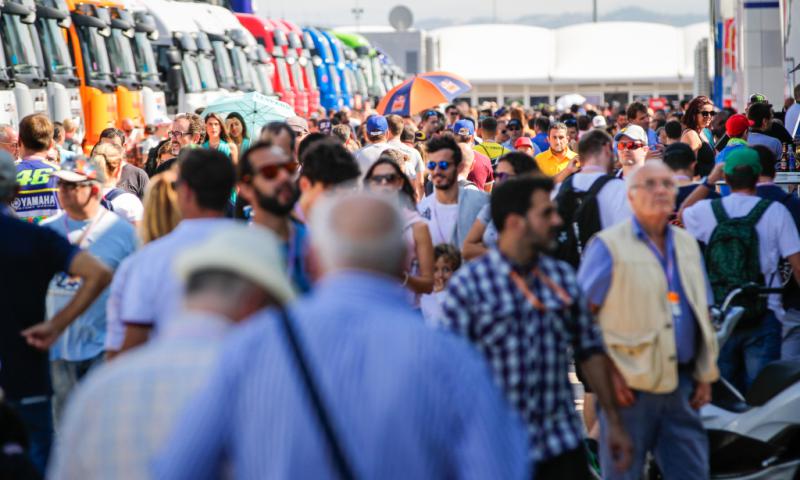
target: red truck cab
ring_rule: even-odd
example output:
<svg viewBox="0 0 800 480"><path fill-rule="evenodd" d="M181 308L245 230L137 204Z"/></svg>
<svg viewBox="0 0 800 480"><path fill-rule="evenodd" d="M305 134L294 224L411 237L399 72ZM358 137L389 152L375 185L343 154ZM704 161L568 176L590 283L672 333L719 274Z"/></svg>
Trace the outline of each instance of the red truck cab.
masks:
<svg viewBox="0 0 800 480"><path fill-rule="evenodd" d="M271 22L252 14L234 13L238 20L255 38L257 42L262 46L270 57L274 70L274 75L272 79L274 91L280 100L288 104L300 115L304 114L306 106L302 111L297 104L297 92L293 85L285 54L284 47L275 43L275 28Z"/></svg>
<svg viewBox="0 0 800 480"><path fill-rule="evenodd" d="M300 27L289 20L284 19L280 21L286 28L289 41L289 47L295 49L297 53L299 64L309 101L309 107L308 111L310 115L320 107L320 91L317 84L314 66L312 62L310 51L313 46L306 45L304 33Z"/></svg>

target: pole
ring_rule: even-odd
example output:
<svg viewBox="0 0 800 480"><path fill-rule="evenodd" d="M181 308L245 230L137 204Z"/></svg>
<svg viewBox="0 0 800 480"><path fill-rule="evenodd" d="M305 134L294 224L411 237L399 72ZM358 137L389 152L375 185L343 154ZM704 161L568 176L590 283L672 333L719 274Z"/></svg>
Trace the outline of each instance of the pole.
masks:
<svg viewBox="0 0 800 480"><path fill-rule="evenodd" d="M597 4L597 0L592 0L593 2L593 13L592 15L593 23L597 23L598 21L598 15Z"/></svg>

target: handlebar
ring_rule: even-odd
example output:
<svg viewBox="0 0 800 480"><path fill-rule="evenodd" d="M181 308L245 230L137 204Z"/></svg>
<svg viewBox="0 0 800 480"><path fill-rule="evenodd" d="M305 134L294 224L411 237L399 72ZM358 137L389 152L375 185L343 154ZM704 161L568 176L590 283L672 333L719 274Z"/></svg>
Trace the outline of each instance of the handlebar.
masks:
<svg viewBox="0 0 800 480"><path fill-rule="evenodd" d="M783 288L767 287L762 287L761 285L754 283L748 283L729 292L725 298L720 308L721 312L725 312L736 297L742 294L764 296L772 294L779 294L783 292Z"/></svg>

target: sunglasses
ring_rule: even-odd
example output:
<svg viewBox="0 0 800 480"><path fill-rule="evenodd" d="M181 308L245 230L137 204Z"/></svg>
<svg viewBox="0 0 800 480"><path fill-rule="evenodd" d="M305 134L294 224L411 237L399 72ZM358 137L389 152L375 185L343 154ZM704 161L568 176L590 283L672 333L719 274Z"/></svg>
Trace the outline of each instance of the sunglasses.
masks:
<svg viewBox="0 0 800 480"><path fill-rule="evenodd" d="M393 184L400 179L399 175L393 173L390 174L380 175L374 175L368 179L370 183L377 185Z"/></svg>
<svg viewBox="0 0 800 480"><path fill-rule="evenodd" d="M281 170L285 171L291 176L295 174L299 168L299 163L292 161L278 164L272 164L266 165L257 170L258 174L269 180L274 180L279 174Z"/></svg>
<svg viewBox="0 0 800 480"><path fill-rule="evenodd" d="M450 167L451 163L446 161L444 161L434 162L432 161L427 163L428 170L433 171L437 166L442 170L446 170Z"/></svg>
<svg viewBox="0 0 800 480"><path fill-rule="evenodd" d="M618 142L617 146L619 151L632 150L638 150L638 149L643 147L644 146L642 142L635 141L637 142Z"/></svg>
<svg viewBox="0 0 800 480"><path fill-rule="evenodd" d="M495 177L496 181L501 183L513 177L515 175L508 173L504 172L500 172L495 175Z"/></svg>
<svg viewBox="0 0 800 480"><path fill-rule="evenodd" d="M507 130L516 131L521 130L521 127L519 126L509 126L508 125Z"/></svg>
<svg viewBox="0 0 800 480"><path fill-rule="evenodd" d="M703 116L705 118L711 117L713 118L717 113L718 112L712 111L702 111L698 113Z"/></svg>

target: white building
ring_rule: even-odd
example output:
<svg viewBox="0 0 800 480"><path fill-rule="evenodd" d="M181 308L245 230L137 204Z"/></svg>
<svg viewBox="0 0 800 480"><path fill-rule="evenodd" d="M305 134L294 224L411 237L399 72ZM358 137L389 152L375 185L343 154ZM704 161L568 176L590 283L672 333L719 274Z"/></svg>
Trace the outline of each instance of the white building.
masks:
<svg viewBox="0 0 800 480"><path fill-rule="evenodd" d="M696 50L699 42L709 37L709 24L701 23L680 28L662 24L637 22L601 22L579 24L556 29L510 24L488 24L448 27L427 32L436 41L438 64L432 68L456 73L469 80L474 85L469 97L473 105L486 100L495 100L507 104L515 100L527 105L543 102L552 104L560 95L578 92L592 102L617 100L626 103L640 97L662 96L672 100L692 96Z"/></svg>

